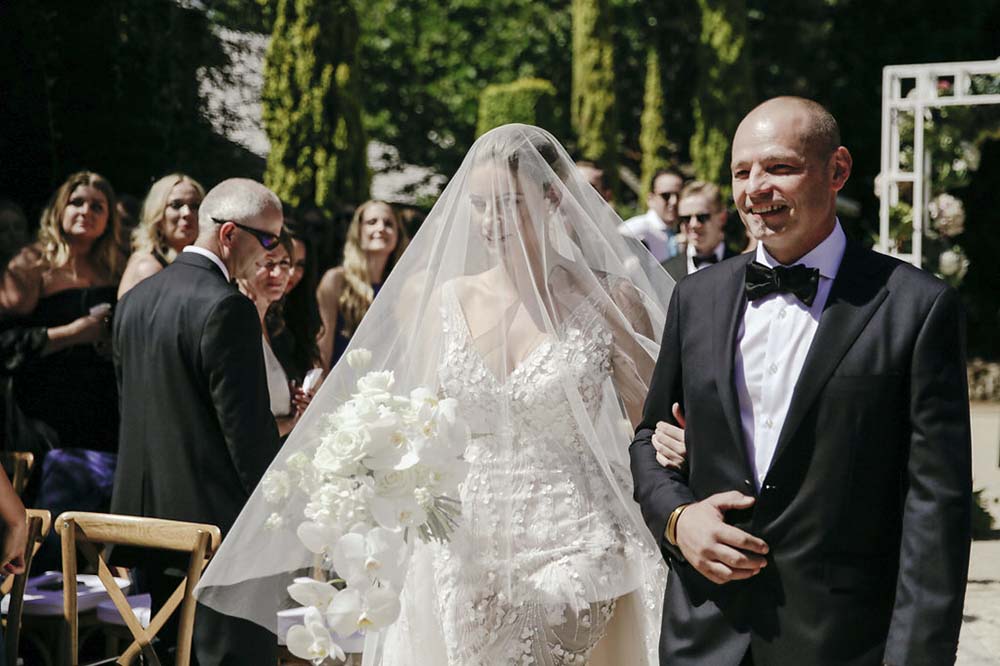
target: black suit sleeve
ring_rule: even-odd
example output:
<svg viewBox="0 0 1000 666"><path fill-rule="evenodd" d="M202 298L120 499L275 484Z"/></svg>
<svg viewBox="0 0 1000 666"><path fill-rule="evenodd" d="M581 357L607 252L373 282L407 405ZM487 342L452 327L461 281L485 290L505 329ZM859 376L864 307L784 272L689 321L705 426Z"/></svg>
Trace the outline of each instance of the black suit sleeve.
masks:
<svg viewBox="0 0 1000 666"><path fill-rule="evenodd" d="M962 315L956 292L947 288L936 298L917 338L911 362L910 416L912 431L910 439L899 570L895 601L885 655L886 664L935 665L954 663L962 615L970 546L971 474L971 443Z"/></svg>
<svg viewBox="0 0 1000 666"><path fill-rule="evenodd" d="M656 453L651 441L657 422L664 421L676 424L670 408L674 402L683 404L680 311L681 289L676 287L668 309L660 351L644 408L642 421L639 425L630 448L631 467L634 481L634 499L639 503L643 517L665 557L682 558L679 550L669 544L665 537L665 529L670 515L678 506L696 501L687 484L686 475L676 470L662 467L656 460Z"/></svg>
<svg viewBox="0 0 1000 666"><path fill-rule="evenodd" d="M256 310L250 301L241 294L234 292L216 306L206 321L200 344L201 361L209 383L209 390L218 420L231 460L249 496L278 452L280 442L275 422L271 413L264 364L260 324Z"/></svg>

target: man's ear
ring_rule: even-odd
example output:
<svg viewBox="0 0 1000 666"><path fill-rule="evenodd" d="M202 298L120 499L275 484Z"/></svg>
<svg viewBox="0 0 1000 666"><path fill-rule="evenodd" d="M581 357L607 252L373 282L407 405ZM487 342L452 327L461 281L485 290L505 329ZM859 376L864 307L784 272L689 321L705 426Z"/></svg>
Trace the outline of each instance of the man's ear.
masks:
<svg viewBox="0 0 1000 666"><path fill-rule="evenodd" d="M832 183L835 191L841 190L846 183L851 173L853 163L853 159L850 153L846 147L840 146L834 152L832 157L833 165Z"/></svg>

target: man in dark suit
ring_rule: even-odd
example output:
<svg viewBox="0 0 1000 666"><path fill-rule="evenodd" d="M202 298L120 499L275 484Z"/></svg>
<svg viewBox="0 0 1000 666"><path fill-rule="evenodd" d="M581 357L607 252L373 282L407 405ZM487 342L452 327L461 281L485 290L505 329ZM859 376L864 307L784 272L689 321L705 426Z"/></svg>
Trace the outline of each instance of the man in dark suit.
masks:
<svg viewBox="0 0 1000 666"><path fill-rule="evenodd" d="M208 192L199 209L199 239L159 273L138 284L120 301L114 321L113 346L121 398L120 450L111 510L116 513L215 524L226 534L280 447L278 434L269 406L259 319L254 305L231 284L231 278L250 278L267 250L276 246L283 222L280 200L269 190L253 180L229 179ZM271 633L251 623L223 616L199 604L194 639L195 662L201 666L276 663L276 640ZM170 558L151 558L140 564L157 607L180 581L164 570L186 567Z"/></svg>
<svg viewBox="0 0 1000 666"><path fill-rule="evenodd" d="M835 119L817 103L797 98L776 98L754 109L741 123L733 140L732 177L735 204L751 235L760 241L756 252L701 271L678 284L669 307L661 351L641 423L630 448L636 499L672 570L666 589L660 651L662 664L673 666L945 665L955 662L969 555L971 486L969 418L960 306L955 292L927 273L848 241L835 216L835 198L850 174L851 156L841 144ZM679 470L660 465L651 439L657 422L681 422L680 404L686 418L687 463Z"/></svg>
<svg viewBox="0 0 1000 666"><path fill-rule="evenodd" d="M727 215L721 191L717 185L703 181L694 181L689 183L682 189L678 205L678 213L680 228L686 239L686 251L663 262L662 267L677 281L689 274L737 255L725 245L725 225Z"/></svg>

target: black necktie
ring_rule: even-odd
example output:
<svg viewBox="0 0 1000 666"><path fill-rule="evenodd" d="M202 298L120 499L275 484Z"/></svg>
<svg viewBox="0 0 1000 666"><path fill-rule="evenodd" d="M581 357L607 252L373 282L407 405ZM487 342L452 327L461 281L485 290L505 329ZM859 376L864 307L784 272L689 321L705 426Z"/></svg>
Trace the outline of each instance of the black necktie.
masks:
<svg viewBox="0 0 1000 666"><path fill-rule="evenodd" d="M714 264L718 262L717 256L713 253L708 255L697 255L693 257L693 262L695 267L698 268L703 265L710 264Z"/></svg>
<svg viewBox="0 0 1000 666"><path fill-rule="evenodd" d="M797 264L790 267L778 266L771 268L757 262L752 262L746 266L746 295L749 300L753 301L773 293L789 293L795 296L808 307L812 305L818 287L820 274L818 268L809 268L801 264Z"/></svg>

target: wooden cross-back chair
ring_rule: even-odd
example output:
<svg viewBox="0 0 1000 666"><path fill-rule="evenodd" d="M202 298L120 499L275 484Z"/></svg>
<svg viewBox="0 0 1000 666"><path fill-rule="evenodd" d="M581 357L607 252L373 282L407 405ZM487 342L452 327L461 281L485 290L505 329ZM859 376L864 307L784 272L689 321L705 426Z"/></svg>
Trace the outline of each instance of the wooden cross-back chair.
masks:
<svg viewBox="0 0 1000 666"><path fill-rule="evenodd" d="M76 574L77 574L77 548L97 570L97 574L133 637L132 644L115 660L116 664L129 665L141 652L149 665L159 666L160 662L152 646L152 641L175 610L179 610L177 643L175 661L176 666L189 666L195 611L193 591L208 561L218 548L221 541L220 529L212 525L108 514L77 512L65 512L56 519L56 530L61 536L64 591L63 613L67 628L67 653L70 666L78 666L78 630ZM147 628L143 628L117 583L97 545L116 545L188 553L190 557L186 576L161 609L151 618Z"/></svg>
<svg viewBox="0 0 1000 666"><path fill-rule="evenodd" d="M4 663L8 666L18 666L18 651L25 590L33 558L41 546L51 527L51 514L48 510L28 509L26 515L28 530L24 556L25 566L24 573L8 576L0 586L0 596L10 594L5 633L5 646Z"/></svg>
<svg viewBox="0 0 1000 666"><path fill-rule="evenodd" d="M30 478L31 471L34 463L34 456L31 452L17 451L0 451L0 463L10 479L12 485L18 496L21 496Z"/></svg>

